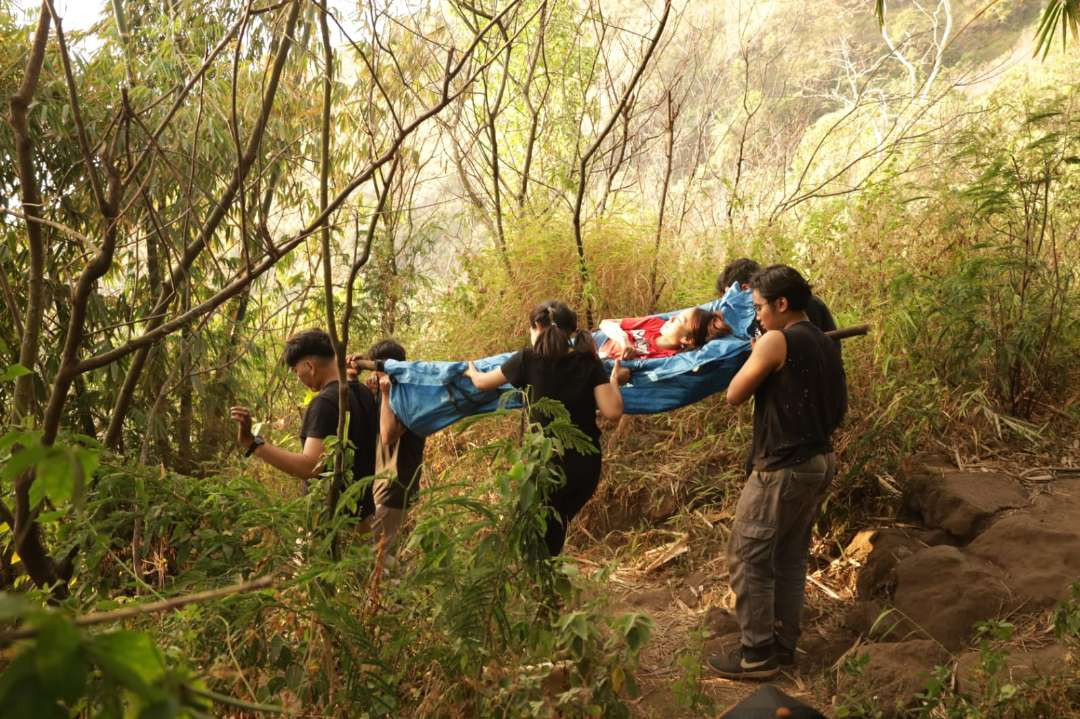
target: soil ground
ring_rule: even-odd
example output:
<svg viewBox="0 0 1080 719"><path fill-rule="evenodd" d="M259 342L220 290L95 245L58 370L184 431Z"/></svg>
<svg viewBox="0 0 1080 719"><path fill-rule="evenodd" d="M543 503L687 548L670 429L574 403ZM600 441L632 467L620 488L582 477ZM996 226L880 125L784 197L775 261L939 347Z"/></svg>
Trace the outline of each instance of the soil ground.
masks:
<svg viewBox="0 0 1080 719"><path fill-rule="evenodd" d="M679 514L658 527L626 529L595 538L583 525L572 532L569 554L578 560L584 569L610 567L609 592L614 611L638 611L650 615L654 624L652 639L644 649L636 676L640 696L630 701L632 717L716 717L761 686L755 682L736 682L716 677L704 663L704 656L737 642L737 627L731 614L733 603L725 563L730 512L693 510ZM846 558L835 538L822 538L811 549L802 636L795 669L783 672L768 683L831 716L841 663L865 642L844 621L856 600L859 562ZM1055 507L1064 508L1076 493L1077 457L1055 458L1062 464L1046 472L1035 472L1031 456L999 452L983 460L955 455L954 469L1012 476L1036 502L1038 495L1058 491ZM1004 616L1018 628L1011 647L1016 651L1053 642L1046 626L1049 608L1034 609L1020 604ZM927 532L919 518L900 513L897 518L866 517L866 528L899 527L914 533ZM1013 518L1032 509L1027 507L995 511L994 518ZM961 647L951 656L962 664L965 650Z"/></svg>
<svg viewBox="0 0 1080 719"><path fill-rule="evenodd" d="M761 683L731 681L714 675L704 663L704 657L738 642L737 628L732 615L733 597L728 586L724 554L726 532L721 524L688 533L646 529L645 538L638 532L637 541L653 541L656 545L632 556L611 549L610 545L592 546L586 553L572 555L586 567L618 562L619 567L610 575L609 584L615 611L639 611L651 616L654 626L652 638L642 653L636 677L640 695L630 702L632 716L644 718L700 717L702 706L693 707L688 691L700 691L705 702L711 702L716 716L757 689ZM825 712L829 708L831 689L826 678L831 667L852 642L838 626L845 606L842 596L815 577L823 588L811 583L806 599L803 645L795 668L768 681L790 695ZM696 659L700 680L686 682L689 664Z"/></svg>

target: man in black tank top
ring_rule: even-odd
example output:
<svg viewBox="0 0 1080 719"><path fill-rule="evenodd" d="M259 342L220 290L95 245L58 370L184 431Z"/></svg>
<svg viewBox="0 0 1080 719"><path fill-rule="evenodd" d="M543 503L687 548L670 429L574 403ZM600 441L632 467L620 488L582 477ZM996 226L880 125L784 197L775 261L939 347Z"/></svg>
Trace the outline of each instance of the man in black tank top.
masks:
<svg viewBox="0 0 1080 719"><path fill-rule="evenodd" d="M766 331L754 345L751 356L730 383L727 393L728 404L737 405L754 396L753 469L739 497L728 549L728 563L742 642L725 654L710 656L707 663L720 675L730 678L769 678L794 661L795 646L799 636L808 551L813 524L836 467L831 437L847 410L846 380L837 345L809 320L806 311L812 288L794 268L775 264L757 273L750 282L758 321Z"/></svg>

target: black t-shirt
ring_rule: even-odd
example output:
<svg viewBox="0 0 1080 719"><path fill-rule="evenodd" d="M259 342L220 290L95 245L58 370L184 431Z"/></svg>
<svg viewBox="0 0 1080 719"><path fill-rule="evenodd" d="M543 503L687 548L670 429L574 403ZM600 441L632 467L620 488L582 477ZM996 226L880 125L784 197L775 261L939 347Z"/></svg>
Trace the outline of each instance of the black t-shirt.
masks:
<svg viewBox="0 0 1080 719"><path fill-rule="evenodd" d="M782 330L787 343L787 356L783 367L768 376L755 392L753 435L754 467L759 470L773 470L796 465L816 455L832 451L831 436L847 411L846 377L836 343L825 336L818 327L807 321L801 321Z"/></svg>
<svg viewBox="0 0 1080 719"><path fill-rule="evenodd" d="M528 388L530 402L540 398L548 398L560 401L566 408L574 424L598 445L600 434L596 421L597 407L593 388L609 382L609 376L599 358L590 353L572 351L555 361L545 361L531 348L526 348L509 357L500 368L509 383L518 388ZM541 414L530 415L531 420L546 426L551 419Z"/></svg>
<svg viewBox="0 0 1080 719"><path fill-rule="evenodd" d="M370 391L361 387L359 391L351 387L348 393L350 405L349 410L348 431L349 439L355 447L353 470L353 481L375 475L375 434L378 428L376 406ZM301 446L310 437L320 439L336 435L338 423L338 381L333 381L324 387L316 397L312 399L306 410L300 433ZM362 517L374 509L373 504L368 508L370 492L367 491L361 513Z"/></svg>

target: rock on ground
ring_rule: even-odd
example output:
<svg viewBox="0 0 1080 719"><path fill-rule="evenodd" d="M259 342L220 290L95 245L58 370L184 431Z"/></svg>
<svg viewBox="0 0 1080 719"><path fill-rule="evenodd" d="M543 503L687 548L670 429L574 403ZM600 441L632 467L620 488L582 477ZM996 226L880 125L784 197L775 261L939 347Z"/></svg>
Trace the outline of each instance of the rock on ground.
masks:
<svg viewBox="0 0 1080 719"><path fill-rule="evenodd" d="M874 644L863 646L855 656L868 660L865 666L855 675L841 673L838 689L842 703L851 704L858 703L882 710L886 716L893 716L910 703L917 693L923 689L935 666L946 664L949 659L948 653L934 640L911 640L903 642Z"/></svg>
<svg viewBox="0 0 1080 719"><path fill-rule="evenodd" d="M867 599L875 595L888 592L895 583L895 567L899 561L915 553L927 545L922 541L900 528L882 528L859 531L845 549L844 556L861 564L856 581L856 596L862 599Z"/></svg>
<svg viewBox="0 0 1080 719"><path fill-rule="evenodd" d="M992 472L974 472L920 467L911 471L908 476L908 502L928 527L939 528L964 541L973 538L994 515L1002 510L1024 506L1028 501L1021 485L1009 475Z"/></svg>
<svg viewBox="0 0 1080 719"><path fill-rule="evenodd" d="M1010 590L1030 607L1047 607L1066 597L1069 584L1080 579L1080 480L1059 480L1052 485L1047 493L1037 496L1030 507L998 518L966 548L969 553L1001 567Z"/></svg>
<svg viewBox="0 0 1080 719"><path fill-rule="evenodd" d="M901 641L927 638L922 630L916 626L901 613L875 600L853 602L844 615L843 626L858 635L863 636L875 641Z"/></svg>
<svg viewBox="0 0 1080 719"><path fill-rule="evenodd" d="M973 626L977 622L999 616L1004 608L1012 603L1000 570L951 546L943 545L924 549L897 564L897 585L894 601L895 607L916 625L950 650L958 649L969 642Z"/></svg>
<svg viewBox="0 0 1080 719"><path fill-rule="evenodd" d="M1024 649L1013 646L1007 647L1008 655L998 676L999 683L1032 680L1042 677L1059 677L1071 664L1069 649L1059 644L1050 644L1039 648ZM969 651L960 656L957 662L956 677L959 691L967 693L977 693L986 686L988 678L983 668L980 651Z"/></svg>

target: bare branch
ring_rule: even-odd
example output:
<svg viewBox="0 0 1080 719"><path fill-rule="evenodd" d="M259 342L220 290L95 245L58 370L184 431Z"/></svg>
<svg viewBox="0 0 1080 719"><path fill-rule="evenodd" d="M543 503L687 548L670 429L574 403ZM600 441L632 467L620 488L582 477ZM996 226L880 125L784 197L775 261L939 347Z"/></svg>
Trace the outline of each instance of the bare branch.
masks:
<svg viewBox="0 0 1080 719"><path fill-rule="evenodd" d="M580 158L579 167L579 180L573 215L573 223L579 266L579 275L583 292L588 284L588 274L581 227L582 221L581 214L587 179L588 164L621 115L649 61L658 44L670 13L671 0L665 0L664 10L657 28L643 56L625 89L620 101L597 136ZM586 310L587 326L592 326L592 300L589 296L586 300Z"/></svg>

